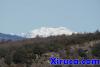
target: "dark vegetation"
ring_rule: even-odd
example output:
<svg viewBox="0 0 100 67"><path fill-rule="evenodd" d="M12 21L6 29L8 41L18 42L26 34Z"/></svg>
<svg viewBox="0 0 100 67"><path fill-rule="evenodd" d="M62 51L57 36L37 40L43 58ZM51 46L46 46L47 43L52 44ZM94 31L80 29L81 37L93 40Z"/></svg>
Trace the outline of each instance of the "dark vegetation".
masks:
<svg viewBox="0 0 100 67"><path fill-rule="evenodd" d="M99 43L95 44L95 45L92 49L92 54L100 59L100 43Z"/></svg>
<svg viewBox="0 0 100 67"><path fill-rule="evenodd" d="M10 67L11 67L12 62L14 64L26 64L26 67L32 67L30 66L34 63L38 63L39 60L36 59L40 59L43 55L43 54L52 52L59 53L60 56L60 53L59 52L63 50L65 50L66 53L65 53L66 56L65 57L61 56L59 57L64 58L69 58L71 57L69 57L71 53L70 52L70 48L68 47L75 46L78 44L79 46L83 46L86 47L82 44L87 43L88 46L89 42L93 42L92 41L94 42L99 41L98 43L94 43L93 46L89 46L91 47L91 54L92 58L100 58L100 33L99 31L95 31L97 32L91 33L73 34L69 36L64 35L58 36L53 36L42 38L44 37L39 37L27 39L20 41L10 41L0 42L0 59L4 58L2 59L4 59L4 63ZM78 57L76 58L80 58L84 57L89 58L91 57L88 57L86 53L89 50L80 49L82 48L78 48L75 50L73 50L77 52L76 53L74 52L73 51L71 59L72 58L74 57L75 59L74 54L78 54ZM58 65L59 66L54 66L57 67L62 67ZM43 61L44 62L43 60L41 63L41 65ZM64 55L64 54L62 51L63 55ZM1 65L1 66L4 67L4 66Z"/></svg>

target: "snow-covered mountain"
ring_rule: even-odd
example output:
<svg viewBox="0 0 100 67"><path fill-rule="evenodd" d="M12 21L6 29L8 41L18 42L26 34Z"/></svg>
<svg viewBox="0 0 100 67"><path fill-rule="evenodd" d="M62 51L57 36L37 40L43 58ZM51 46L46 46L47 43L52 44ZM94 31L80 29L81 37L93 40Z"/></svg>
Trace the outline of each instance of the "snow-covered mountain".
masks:
<svg viewBox="0 0 100 67"><path fill-rule="evenodd" d="M48 27L40 27L42 28L32 30L32 31L25 33L18 34L20 35L20 36L28 38L35 38L37 36L44 37L53 36L65 34L66 35L71 35L73 32L74 34L74 32L64 27L56 27L52 28Z"/></svg>
<svg viewBox="0 0 100 67"><path fill-rule="evenodd" d="M53 28L47 27L40 27L42 28L32 30L32 31L24 33L18 34L12 33L8 34L0 33L0 41L3 40L7 41L8 40L13 40L13 41L17 40L21 40L27 38L35 38L36 36L43 37L53 36L65 34L66 35L72 35L70 34L75 33L70 30L64 27L57 27Z"/></svg>

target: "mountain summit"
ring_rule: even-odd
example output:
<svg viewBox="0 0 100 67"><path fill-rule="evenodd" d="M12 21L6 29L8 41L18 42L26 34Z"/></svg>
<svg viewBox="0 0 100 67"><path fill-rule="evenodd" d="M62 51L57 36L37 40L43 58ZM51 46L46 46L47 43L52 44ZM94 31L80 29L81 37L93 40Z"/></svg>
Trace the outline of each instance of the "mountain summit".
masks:
<svg viewBox="0 0 100 67"><path fill-rule="evenodd" d="M28 38L35 38L37 36L44 37L53 36L65 34L66 35L71 35L73 32L70 30L64 27L56 27L52 28L48 27L40 27L42 28L32 30L32 31L25 33L21 33L21 36Z"/></svg>

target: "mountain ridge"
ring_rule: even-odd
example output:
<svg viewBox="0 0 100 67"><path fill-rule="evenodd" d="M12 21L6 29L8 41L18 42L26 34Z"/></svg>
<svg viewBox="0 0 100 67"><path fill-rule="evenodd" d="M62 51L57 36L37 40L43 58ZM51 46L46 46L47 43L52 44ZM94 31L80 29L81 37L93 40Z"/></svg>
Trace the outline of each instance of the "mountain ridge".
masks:
<svg viewBox="0 0 100 67"><path fill-rule="evenodd" d="M14 41L17 40L21 40L25 38L22 37L17 35L13 35L9 34L0 33L0 41L4 40L5 41L10 40Z"/></svg>

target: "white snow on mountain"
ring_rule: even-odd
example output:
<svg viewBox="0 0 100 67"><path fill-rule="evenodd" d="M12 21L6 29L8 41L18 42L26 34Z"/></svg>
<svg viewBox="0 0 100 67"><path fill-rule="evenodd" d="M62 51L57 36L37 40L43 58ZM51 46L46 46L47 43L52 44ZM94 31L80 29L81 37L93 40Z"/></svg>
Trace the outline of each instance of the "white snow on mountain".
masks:
<svg viewBox="0 0 100 67"><path fill-rule="evenodd" d="M28 38L35 38L37 36L44 37L53 36L65 34L66 35L71 35L73 32L74 34L74 32L64 27L56 27L52 28L48 27L40 27L42 28L32 30L32 31L25 33L18 34L20 35L20 36Z"/></svg>

